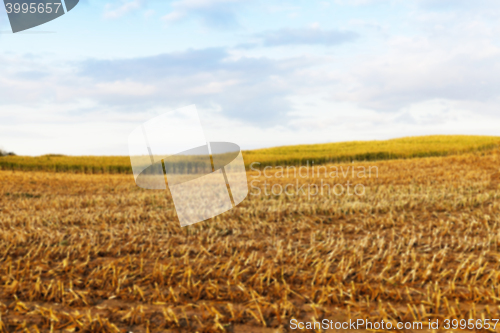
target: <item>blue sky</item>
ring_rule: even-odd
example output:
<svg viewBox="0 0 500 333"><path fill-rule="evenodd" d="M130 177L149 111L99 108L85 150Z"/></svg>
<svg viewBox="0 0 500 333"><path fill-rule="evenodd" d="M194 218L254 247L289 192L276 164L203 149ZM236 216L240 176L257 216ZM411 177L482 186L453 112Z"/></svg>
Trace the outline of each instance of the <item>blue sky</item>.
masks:
<svg viewBox="0 0 500 333"><path fill-rule="evenodd" d="M247 149L291 144L380 139L414 135L441 134L500 134L499 90L500 48L500 2L491 0L425 0L403 1L369 0L298 1L218 0L122 0L104 1L82 0L75 9L58 19L23 33L12 34L4 8L0 9L0 145L23 156L57 153L77 155L127 155L127 135L139 124L155 115L195 103L213 131Z"/></svg>

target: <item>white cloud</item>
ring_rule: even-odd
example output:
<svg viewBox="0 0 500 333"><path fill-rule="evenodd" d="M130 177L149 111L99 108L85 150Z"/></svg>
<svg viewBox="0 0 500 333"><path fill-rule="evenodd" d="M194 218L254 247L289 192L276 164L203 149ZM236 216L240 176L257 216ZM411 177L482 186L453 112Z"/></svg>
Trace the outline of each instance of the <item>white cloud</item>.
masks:
<svg viewBox="0 0 500 333"><path fill-rule="evenodd" d="M116 81L112 82L100 83L96 84L95 87L100 94L104 96L109 96L114 95L122 97L129 96L135 96L139 97L150 96L157 92L157 88L153 85L149 85L131 81L129 79L124 81Z"/></svg>
<svg viewBox="0 0 500 333"><path fill-rule="evenodd" d="M171 23L187 18L192 18L199 19L204 25L215 28L221 28L234 27L238 26L236 11L236 7L247 5L254 1L246 0L180 0L172 3L173 11L163 16L162 20Z"/></svg>
<svg viewBox="0 0 500 333"><path fill-rule="evenodd" d="M162 20L166 22L174 22L178 21L182 19L187 15L186 12L180 11L174 11L167 14L162 17Z"/></svg>
<svg viewBox="0 0 500 333"><path fill-rule="evenodd" d="M142 8L146 0L122 0L118 6L107 4L105 8L104 17L108 19L115 19L120 18L125 15L131 12L136 11Z"/></svg>
<svg viewBox="0 0 500 333"><path fill-rule="evenodd" d="M243 0L181 0L173 3L172 6L176 8L191 9L203 9L212 8L216 6L234 4L238 3L242 3L245 1Z"/></svg>

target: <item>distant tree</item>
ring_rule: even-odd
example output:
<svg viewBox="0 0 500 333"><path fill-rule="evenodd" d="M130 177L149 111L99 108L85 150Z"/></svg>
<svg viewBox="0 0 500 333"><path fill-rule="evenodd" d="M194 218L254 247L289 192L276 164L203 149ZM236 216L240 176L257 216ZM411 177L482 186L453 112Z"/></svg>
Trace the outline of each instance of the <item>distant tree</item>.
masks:
<svg viewBox="0 0 500 333"><path fill-rule="evenodd" d="M16 154L12 152L8 152L2 148L0 148L0 156L13 156Z"/></svg>

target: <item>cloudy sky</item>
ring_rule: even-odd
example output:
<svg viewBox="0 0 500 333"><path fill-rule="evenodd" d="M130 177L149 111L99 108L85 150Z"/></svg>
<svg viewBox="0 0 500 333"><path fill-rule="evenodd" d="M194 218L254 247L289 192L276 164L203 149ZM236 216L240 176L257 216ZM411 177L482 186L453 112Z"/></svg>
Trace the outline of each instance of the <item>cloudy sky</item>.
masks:
<svg viewBox="0 0 500 333"><path fill-rule="evenodd" d="M23 33L12 34L5 9L0 9L0 147L24 155L59 153L77 155L127 155L127 135L139 124L155 116L194 103L215 131L248 149L280 145L394 138L413 135L442 134L500 134L500 3L496 0L332 0L328 1L218 0L82 0L76 8L58 19Z"/></svg>

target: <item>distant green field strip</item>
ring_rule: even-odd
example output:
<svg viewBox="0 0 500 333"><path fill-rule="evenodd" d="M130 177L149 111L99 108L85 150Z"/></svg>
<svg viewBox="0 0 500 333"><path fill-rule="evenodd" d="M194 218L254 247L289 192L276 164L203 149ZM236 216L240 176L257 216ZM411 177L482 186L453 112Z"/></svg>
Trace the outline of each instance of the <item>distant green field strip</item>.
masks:
<svg viewBox="0 0 500 333"><path fill-rule="evenodd" d="M500 137L492 136L451 136L441 135L437 136L412 137L380 141L359 141L321 144L289 146L261 149L243 152L245 163L248 169L252 163L254 168L261 168L267 166L281 166L316 164L335 163L355 161L368 161L425 157L453 155L462 153L483 151L500 147ZM37 157L17 156L6 156L0 157L0 169L7 170L64 172L89 173L132 173L129 156L70 156L46 155Z"/></svg>
<svg viewBox="0 0 500 333"><path fill-rule="evenodd" d="M245 152L245 162L250 163L256 161L260 162L261 166L274 165L303 165L308 162L318 164L357 161L367 161L423 157L442 156L493 149L500 146L500 137L490 136L452 136L440 135L436 136L410 137L381 141L361 141L279 147L249 151Z"/></svg>

